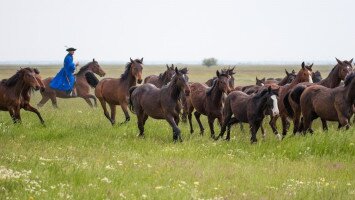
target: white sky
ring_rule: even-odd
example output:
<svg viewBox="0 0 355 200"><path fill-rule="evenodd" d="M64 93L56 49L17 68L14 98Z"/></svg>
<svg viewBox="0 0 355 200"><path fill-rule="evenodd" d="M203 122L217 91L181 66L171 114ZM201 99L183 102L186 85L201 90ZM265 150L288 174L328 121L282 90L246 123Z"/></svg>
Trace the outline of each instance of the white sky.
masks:
<svg viewBox="0 0 355 200"><path fill-rule="evenodd" d="M72 46L78 48L76 55L77 59L86 60L95 58L99 61L128 61L129 57L144 57L145 62L198 62L204 58L214 56L222 62L235 61L250 61L254 62L271 61L334 61L334 56L343 59L349 59L355 56L355 0L236 0L232 1L222 0L211 1L205 0L178 0L174 1L164 0L119 0L115 1L103 0L0 0L0 62L11 61L62 61L65 54L65 45Z"/></svg>

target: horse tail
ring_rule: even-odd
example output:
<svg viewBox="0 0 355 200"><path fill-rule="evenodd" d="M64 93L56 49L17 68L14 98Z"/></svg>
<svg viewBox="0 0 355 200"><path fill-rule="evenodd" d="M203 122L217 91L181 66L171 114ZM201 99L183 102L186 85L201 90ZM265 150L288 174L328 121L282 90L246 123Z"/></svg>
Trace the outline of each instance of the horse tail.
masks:
<svg viewBox="0 0 355 200"><path fill-rule="evenodd" d="M132 113L135 113L133 104L131 96L133 92L138 86L134 86L130 88L129 91L129 108Z"/></svg>
<svg viewBox="0 0 355 200"><path fill-rule="evenodd" d="M294 113L292 108L288 99L290 94L290 92L288 92L285 96L283 100L284 105L286 109L286 110L290 117L294 117L293 116Z"/></svg>
<svg viewBox="0 0 355 200"><path fill-rule="evenodd" d="M298 87L294 88L290 94L291 99L299 105L300 105L300 98L303 92L306 88L305 86L296 86Z"/></svg>
<svg viewBox="0 0 355 200"><path fill-rule="evenodd" d="M86 72L88 73L85 73L85 77L88 83L91 87L95 88L99 82L99 81L94 74L95 73L90 72Z"/></svg>

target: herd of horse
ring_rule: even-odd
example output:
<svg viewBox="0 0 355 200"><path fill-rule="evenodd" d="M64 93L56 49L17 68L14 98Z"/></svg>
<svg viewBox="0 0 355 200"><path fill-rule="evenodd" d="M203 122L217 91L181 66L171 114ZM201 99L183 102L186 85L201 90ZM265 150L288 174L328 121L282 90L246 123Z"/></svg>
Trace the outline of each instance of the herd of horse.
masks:
<svg viewBox="0 0 355 200"><path fill-rule="evenodd" d="M204 128L200 118L202 114L207 117L211 138L217 140L224 137L224 133L227 131L226 141L230 139L230 131L233 124L249 123L252 143L257 142L256 134L260 128L264 138L265 132L262 123L266 115L270 115L270 125L274 134L280 139L285 137L290 126L290 118L294 125L293 134L312 132L312 122L320 117L324 131L328 128L327 121L338 121L338 128L344 127L349 128L351 118L355 110L355 73L352 65L353 59L349 61L336 59L337 62L327 77L323 79L319 71L313 72L313 64L307 65L303 62L299 70L290 72L285 70L285 78L270 78L256 79L256 85L239 86L235 87L235 67L230 67L215 71L216 75L204 83L190 82L187 68L179 69L173 65L167 65L165 71L158 75L149 75L143 81L142 77L143 67L143 58L140 59L131 59L126 65L123 73L120 78L104 78L100 81L96 76L105 77L105 72L95 59L85 65L75 74L76 78L75 86L79 97L83 98L91 107L97 106L97 99L99 100L105 116L113 126L116 122L116 106L120 105L125 116L124 124L130 120L129 110L137 116L137 122L139 130L139 136L144 137L144 125L149 116L154 119L164 119L172 126L173 141L182 141L181 132L179 125L180 119L184 122L188 121L191 133L193 134L192 113L198 123L201 135L204 135ZM31 92L38 89L43 97L36 106L41 107L51 99L53 107L58 108L56 98L74 98L63 92L52 89L49 85L52 77L42 80L38 69L29 67L18 70L11 78L0 81L0 110L8 111L15 124L21 121L20 108L36 113L41 123L45 123L38 109L30 105ZM216 119L221 127L219 135L215 136L214 123ZM279 133L275 123L281 117L282 133ZM92 87L95 91L95 95L89 93ZM110 114L107 108L107 103L110 108Z"/></svg>

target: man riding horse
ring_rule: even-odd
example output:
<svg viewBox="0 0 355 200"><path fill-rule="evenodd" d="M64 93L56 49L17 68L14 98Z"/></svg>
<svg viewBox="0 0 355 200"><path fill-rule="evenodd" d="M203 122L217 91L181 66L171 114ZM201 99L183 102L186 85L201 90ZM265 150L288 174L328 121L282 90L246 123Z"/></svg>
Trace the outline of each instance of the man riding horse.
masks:
<svg viewBox="0 0 355 200"><path fill-rule="evenodd" d="M73 60L73 56L76 50L76 49L72 47L65 49L68 53L66 56L64 60L64 66L52 80L50 83L50 87L54 89L64 91L69 95L70 95L74 97L76 96L75 86L74 88L75 80L74 71L79 64L77 61L76 65Z"/></svg>

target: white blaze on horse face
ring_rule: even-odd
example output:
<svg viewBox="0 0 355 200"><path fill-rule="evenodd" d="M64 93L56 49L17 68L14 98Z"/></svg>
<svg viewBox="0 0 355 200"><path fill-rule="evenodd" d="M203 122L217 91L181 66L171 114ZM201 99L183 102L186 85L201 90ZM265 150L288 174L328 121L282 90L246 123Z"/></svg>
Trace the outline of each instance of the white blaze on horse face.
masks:
<svg viewBox="0 0 355 200"><path fill-rule="evenodd" d="M271 98L273 101L272 115L275 116L279 115L278 103L276 95L272 95Z"/></svg>
<svg viewBox="0 0 355 200"><path fill-rule="evenodd" d="M264 86L266 84L262 83L261 82L261 86Z"/></svg>

